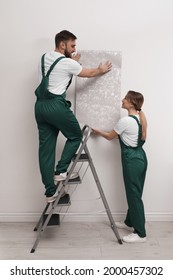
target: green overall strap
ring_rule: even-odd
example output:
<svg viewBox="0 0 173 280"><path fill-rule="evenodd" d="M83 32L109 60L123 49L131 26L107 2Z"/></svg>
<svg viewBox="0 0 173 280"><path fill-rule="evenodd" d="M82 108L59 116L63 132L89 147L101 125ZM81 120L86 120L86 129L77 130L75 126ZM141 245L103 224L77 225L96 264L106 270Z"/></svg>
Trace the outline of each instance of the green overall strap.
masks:
<svg viewBox="0 0 173 280"><path fill-rule="evenodd" d="M59 57L57 60L54 61L54 62L50 67L46 75L46 77L49 77L50 73L53 69L56 64L62 59L66 57L64 56ZM45 74L44 64L44 60L45 54L44 54L41 59L41 63L42 73L43 78L45 76L44 72ZM67 86L66 91L70 85L72 81L72 76Z"/></svg>
<svg viewBox="0 0 173 280"><path fill-rule="evenodd" d="M54 62L50 67L48 71L47 72L46 77L48 77L55 66L61 59L65 58L65 56L62 56L60 57L56 60Z"/></svg>
<svg viewBox="0 0 173 280"><path fill-rule="evenodd" d="M47 90L49 82L49 76L51 72L55 66L61 59L65 58L66 57L62 56L55 60L48 70L46 75L45 76L45 71L44 62L45 54L44 54L41 59L42 78L42 80L38 87L37 87L35 91L35 95L36 95L38 100L42 100L47 99L48 96L47 95L48 90Z"/></svg>
<svg viewBox="0 0 173 280"><path fill-rule="evenodd" d="M44 53L41 59L41 65L42 73L42 77L46 76L44 74L44 59L45 55Z"/></svg>
<svg viewBox="0 0 173 280"><path fill-rule="evenodd" d="M65 58L65 56L62 56L55 60L51 66L50 66L49 70L48 70L46 75L45 76L45 71L44 62L45 54L44 54L41 59L41 63L42 75L43 77L47 76L45 77L49 77L49 76L51 72L55 66L61 59Z"/></svg>
<svg viewBox="0 0 173 280"><path fill-rule="evenodd" d="M136 120L137 123L139 127L138 139L138 143L137 147L142 146L145 142L146 141L141 139L142 137L142 126L139 121L137 117L133 115L129 115L129 117L131 117Z"/></svg>

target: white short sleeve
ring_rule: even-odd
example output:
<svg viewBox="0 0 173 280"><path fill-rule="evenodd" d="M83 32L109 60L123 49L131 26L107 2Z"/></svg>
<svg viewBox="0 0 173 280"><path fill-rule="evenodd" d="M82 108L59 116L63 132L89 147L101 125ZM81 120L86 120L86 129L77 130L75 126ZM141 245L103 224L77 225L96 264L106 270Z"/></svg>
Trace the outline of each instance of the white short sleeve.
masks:
<svg viewBox="0 0 173 280"><path fill-rule="evenodd" d="M57 95L61 95L65 92L70 80L74 76L72 75L77 76L82 70L82 66L76 61L70 58L68 58L57 52L54 51L46 53L45 58L45 73L47 73L47 72L54 61L60 57L64 56L64 58L59 61L55 66L50 74L49 79L49 83L48 90L52 93ZM41 75L41 66L40 68L40 77Z"/></svg>
<svg viewBox="0 0 173 280"><path fill-rule="evenodd" d="M115 132L119 135L121 139L124 143L124 144L128 146L135 147L137 146L138 139L139 127L137 122L134 118L127 116L128 117L124 117L118 121L118 122L114 128ZM135 115L138 119L139 121L139 117L136 115Z"/></svg>

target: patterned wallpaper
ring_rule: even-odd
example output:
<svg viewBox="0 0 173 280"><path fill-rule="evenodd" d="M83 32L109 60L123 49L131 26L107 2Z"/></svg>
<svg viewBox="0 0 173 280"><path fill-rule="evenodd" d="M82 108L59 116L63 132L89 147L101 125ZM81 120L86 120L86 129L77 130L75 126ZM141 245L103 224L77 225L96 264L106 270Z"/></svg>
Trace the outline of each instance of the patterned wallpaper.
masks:
<svg viewBox="0 0 173 280"><path fill-rule="evenodd" d="M81 55L80 63L82 64L83 68L87 68L96 67L102 62L111 61L113 66L111 71L101 76L93 78L83 78L77 77L75 85L75 113L81 127L86 124L94 128L109 130L113 128L120 116L120 105L121 83L121 52L117 51L87 51L83 50L78 52L82 54Z"/></svg>

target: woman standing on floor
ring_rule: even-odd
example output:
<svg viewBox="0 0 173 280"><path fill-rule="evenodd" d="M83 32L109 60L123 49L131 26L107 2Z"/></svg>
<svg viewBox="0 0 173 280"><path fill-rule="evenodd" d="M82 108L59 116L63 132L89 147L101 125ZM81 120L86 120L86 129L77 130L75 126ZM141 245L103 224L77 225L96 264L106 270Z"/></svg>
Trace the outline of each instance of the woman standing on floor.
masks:
<svg viewBox="0 0 173 280"><path fill-rule="evenodd" d="M146 240L145 220L144 207L142 199L142 196L146 173L147 167L147 158L145 152L142 147L146 140L147 122L144 114L141 110L144 100L143 94L133 91L129 91L125 97L122 101L122 107L128 111L128 116L121 118L116 125L114 129L108 132L95 129L93 129L93 134L100 135L108 140L111 140L115 138L119 138L120 145L121 149L121 155L123 175L124 182L125 186L128 209L126 217L124 222L116 222L116 227L121 228L131 231L132 233L128 235L123 237L123 241L128 243L141 242L145 242Z"/></svg>

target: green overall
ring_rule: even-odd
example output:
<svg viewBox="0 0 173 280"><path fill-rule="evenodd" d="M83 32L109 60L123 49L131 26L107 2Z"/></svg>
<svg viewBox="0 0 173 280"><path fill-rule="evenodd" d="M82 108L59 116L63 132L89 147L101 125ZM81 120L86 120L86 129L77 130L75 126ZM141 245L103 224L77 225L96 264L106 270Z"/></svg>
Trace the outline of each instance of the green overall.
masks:
<svg viewBox="0 0 173 280"><path fill-rule="evenodd" d="M119 137L121 148L121 157L122 161L123 177L125 186L128 208L128 209L125 221L124 221L127 226L134 228L134 233L137 233L141 237L146 237L145 224L145 220L144 207L142 199L142 196L145 178L147 167L147 158L145 152L142 147L145 141L141 140L142 133L142 129L141 125L138 119L134 116L130 115L128 116L133 118L137 121L139 128L138 138L138 142L137 147L126 146Z"/></svg>
<svg viewBox="0 0 173 280"><path fill-rule="evenodd" d="M60 131L67 139L62 153L61 158L56 167L56 173L58 174L66 172L73 156L76 152L82 140L82 133L80 127L76 118L73 113L70 109L71 103L65 99L66 95L66 91L61 95L53 94L44 88L48 86L48 79L49 75L53 68L63 57L58 58L51 66L48 71L46 75L44 75L44 55L42 58L42 72L43 78L41 83L35 92L37 99L35 106L35 116L38 128L39 134L39 163L42 181L46 188L45 195L48 197L53 195L56 190L56 186L54 182L55 166L55 155L57 138ZM70 79L69 85L71 81Z"/></svg>

